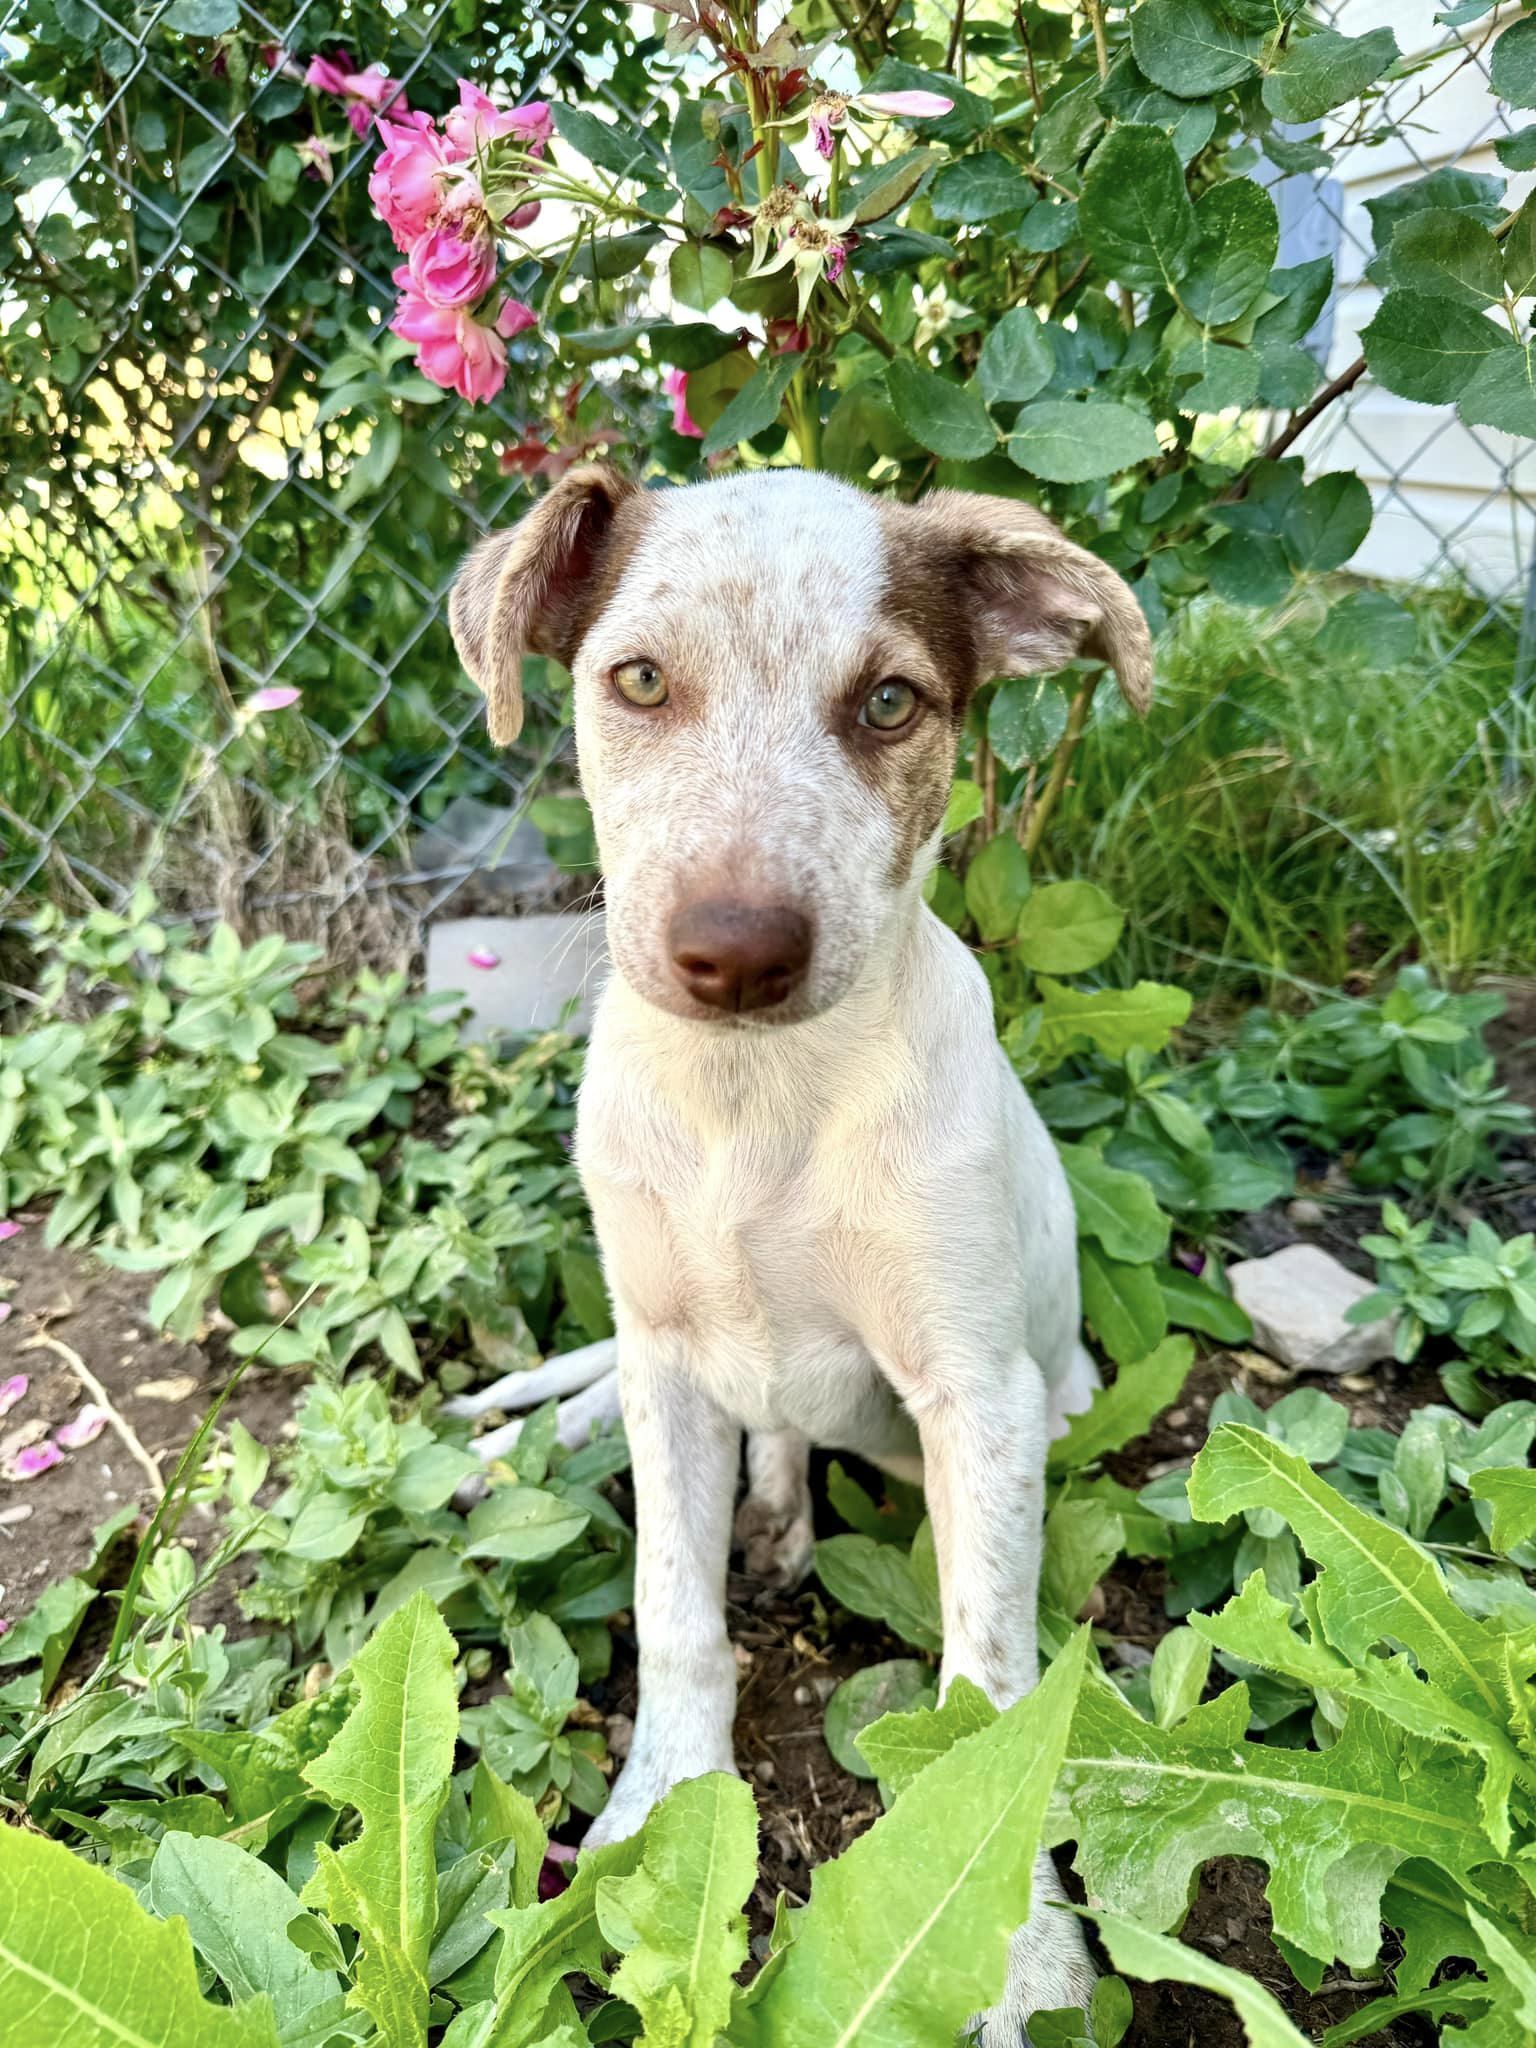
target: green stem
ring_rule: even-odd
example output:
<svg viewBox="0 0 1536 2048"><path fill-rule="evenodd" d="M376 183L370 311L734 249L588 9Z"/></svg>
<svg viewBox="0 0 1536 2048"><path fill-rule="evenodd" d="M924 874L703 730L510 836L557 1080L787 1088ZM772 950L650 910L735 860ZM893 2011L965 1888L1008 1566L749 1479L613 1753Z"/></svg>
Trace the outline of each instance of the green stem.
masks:
<svg viewBox="0 0 1536 2048"><path fill-rule="evenodd" d="M818 471L822 466L821 427L818 393L811 374L812 365L808 362L794 377L791 388L793 395L793 415L802 468Z"/></svg>
<svg viewBox="0 0 1536 2048"><path fill-rule="evenodd" d="M1100 672L1096 671L1084 679L1071 702L1064 734L1053 759L1049 777L1031 816L1021 841L1027 854L1033 855L1038 849L1052 813L1067 782L1072 760L1085 728Z"/></svg>

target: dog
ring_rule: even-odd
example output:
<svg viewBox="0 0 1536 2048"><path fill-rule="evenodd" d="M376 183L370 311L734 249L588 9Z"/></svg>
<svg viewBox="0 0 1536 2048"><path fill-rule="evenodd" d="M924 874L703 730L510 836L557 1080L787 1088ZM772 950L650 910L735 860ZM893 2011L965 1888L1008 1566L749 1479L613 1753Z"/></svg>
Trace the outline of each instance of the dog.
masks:
<svg viewBox="0 0 1536 2048"><path fill-rule="evenodd" d="M551 655L573 673L577 756L601 855L613 973L598 1003L579 1101L576 1151L612 1296L616 1339L531 1374L526 1398L581 1389L562 1430L574 1438L621 1401L635 1472L640 1690L633 1747L588 1843L622 1840L678 1781L734 1767L735 1664L724 1621L724 1588L744 1430L749 1484L733 1526L754 1567L788 1586L812 1559L809 1447L834 1446L924 1486L936 1546L943 1622L942 1685L962 1672L1004 1708L1035 1685L1045 1448L1097 1382L1081 1344L1073 1203L1056 1151L996 1040L988 980L964 944L925 905L969 698L989 678L1052 671L1081 654L1107 661L1137 711L1151 695L1151 637L1133 593L1113 570L1021 502L942 490L911 506L789 468L651 492L598 463L573 468L516 527L481 541L454 584L449 625L498 744L518 735L524 655ZM1014 1941L1003 2000L985 2024L987 2045L1026 2043L1029 2011L1085 2003L1093 1972L1073 1916L1039 1908ZM1036 1900L1061 1898L1049 1857L1040 1858Z"/></svg>

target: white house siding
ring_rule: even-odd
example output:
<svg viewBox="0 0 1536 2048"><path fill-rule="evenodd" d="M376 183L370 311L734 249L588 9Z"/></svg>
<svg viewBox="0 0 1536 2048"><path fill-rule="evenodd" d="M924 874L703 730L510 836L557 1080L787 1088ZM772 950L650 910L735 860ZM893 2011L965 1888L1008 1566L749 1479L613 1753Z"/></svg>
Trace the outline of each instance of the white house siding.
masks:
<svg viewBox="0 0 1536 2048"><path fill-rule="evenodd" d="M1364 573L1430 580L1458 570L1491 596L1519 597L1531 568L1536 516L1536 445L1486 428L1463 427L1452 408L1431 408L1397 398L1367 379L1348 400L1329 409L1301 444L1312 467L1356 469L1370 487L1378 510L1370 534L1351 565ZM1518 18L1519 6L1508 6L1453 35L1434 21L1444 0L1339 0L1333 11L1337 27L1350 36L1390 25L1405 56L1442 49L1436 64L1394 87L1390 105L1401 117L1423 99L1404 136L1377 148L1355 146L1340 154L1328 179L1313 194L1288 193L1288 241L1310 240L1296 255L1317 253L1319 232L1338 237L1339 294L1331 310L1326 372L1332 377L1360 355L1360 332L1372 317L1382 294L1362 275L1373 251L1367 200L1446 164L1505 177L1492 146L1496 136L1536 118L1536 112L1507 116L1492 98L1486 73L1487 50L1473 63L1462 60L1487 39L1490 27ZM1533 183L1529 173L1509 181L1516 204Z"/></svg>

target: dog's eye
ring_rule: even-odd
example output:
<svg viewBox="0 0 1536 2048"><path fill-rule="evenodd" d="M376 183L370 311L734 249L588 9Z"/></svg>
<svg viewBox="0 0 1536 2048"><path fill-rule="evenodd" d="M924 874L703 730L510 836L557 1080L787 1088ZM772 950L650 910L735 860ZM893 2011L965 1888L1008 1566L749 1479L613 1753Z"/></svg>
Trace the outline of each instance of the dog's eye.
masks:
<svg viewBox="0 0 1536 2048"><path fill-rule="evenodd" d="M638 659L619 664L612 672L612 681L619 694L632 704L645 709L655 708L666 702L669 694L665 676L656 664L648 660Z"/></svg>
<svg viewBox="0 0 1536 2048"><path fill-rule="evenodd" d="M859 723L882 732L892 732L906 726L916 714L919 699L913 686L898 678L887 678L875 687L866 698L859 713Z"/></svg>

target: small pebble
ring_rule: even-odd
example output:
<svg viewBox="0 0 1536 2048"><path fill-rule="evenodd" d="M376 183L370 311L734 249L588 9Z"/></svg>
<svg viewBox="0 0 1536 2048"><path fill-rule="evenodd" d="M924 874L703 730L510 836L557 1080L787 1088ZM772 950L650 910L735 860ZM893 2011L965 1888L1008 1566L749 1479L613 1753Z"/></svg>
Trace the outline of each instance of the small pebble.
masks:
<svg viewBox="0 0 1536 2048"><path fill-rule="evenodd" d="M806 1707L813 1703L815 1696L810 1687L804 1683L795 1687L793 1693L793 1701L797 1706Z"/></svg>
<svg viewBox="0 0 1536 2048"><path fill-rule="evenodd" d="M1293 1200L1287 1205L1286 1214L1289 1220L1298 1227L1313 1228L1320 1226L1326 1221L1326 1212L1322 1204L1310 1198L1300 1197Z"/></svg>
<svg viewBox="0 0 1536 2048"><path fill-rule="evenodd" d="M752 1652L740 1643L734 1643L733 1648L733 1654L738 1670L744 1674L752 1668L754 1660Z"/></svg>
<svg viewBox="0 0 1536 2048"><path fill-rule="evenodd" d="M605 1724L608 1748L614 1758L620 1760L627 1758L632 1747L634 1734L634 1720L628 1715L615 1713L607 1717Z"/></svg>
<svg viewBox="0 0 1536 2048"><path fill-rule="evenodd" d="M771 1759L765 1758L758 1761L753 1767L754 1775L758 1781L764 1784L772 1784L776 1779L776 1767Z"/></svg>

